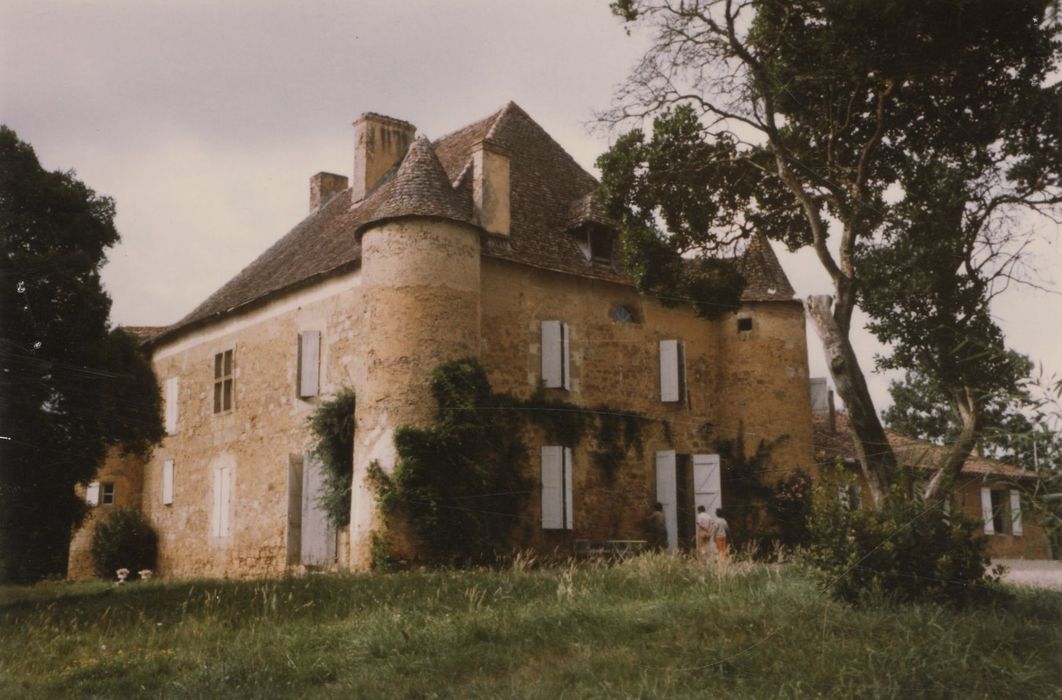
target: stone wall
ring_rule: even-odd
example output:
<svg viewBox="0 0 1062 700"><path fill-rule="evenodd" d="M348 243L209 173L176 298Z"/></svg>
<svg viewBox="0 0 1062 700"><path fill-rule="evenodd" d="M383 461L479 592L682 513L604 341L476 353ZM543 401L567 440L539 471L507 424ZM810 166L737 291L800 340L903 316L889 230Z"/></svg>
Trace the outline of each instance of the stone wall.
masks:
<svg viewBox="0 0 1062 700"><path fill-rule="evenodd" d="M74 534L71 541L68 563L68 578L75 579L92 578L95 574L90 551L92 537L96 523L106 518L116 507L141 508L143 466L143 458L133 455L126 455L116 448L112 447L95 480L101 483L110 483L114 485L114 504L104 504L102 500L102 485L100 495L100 504L91 508L83 524ZM80 497L85 498L85 489L79 486L76 491Z"/></svg>

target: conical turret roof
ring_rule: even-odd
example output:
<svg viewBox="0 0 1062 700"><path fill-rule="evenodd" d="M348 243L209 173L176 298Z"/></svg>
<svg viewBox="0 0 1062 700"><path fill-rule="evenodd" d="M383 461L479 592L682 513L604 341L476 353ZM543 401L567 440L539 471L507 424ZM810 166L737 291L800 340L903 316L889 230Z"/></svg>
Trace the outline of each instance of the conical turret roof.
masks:
<svg viewBox="0 0 1062 700"><path fill-rule="evenodd" d="M372 206L371 213L358 225L358 230L363 230L374 223L389 219L414 216L442 218L472 224L472 217L451 184L428 139L420 137L412 143L393 177L370 197L378 203Z"/></svg>

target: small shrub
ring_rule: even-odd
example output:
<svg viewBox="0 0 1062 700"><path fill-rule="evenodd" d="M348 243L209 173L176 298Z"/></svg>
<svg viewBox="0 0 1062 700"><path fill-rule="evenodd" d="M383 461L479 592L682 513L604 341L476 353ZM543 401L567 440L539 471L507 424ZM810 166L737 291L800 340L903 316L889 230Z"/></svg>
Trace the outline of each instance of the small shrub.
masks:
<svg viewBox="0 0 1062 700"><path fill-rule="evenodd" d="M813 485L810 477L801 469L789 476L781 479L774 484L772 493L767 504L768 515L778 524L777 543L787 549L803 548L811 543L810 523L812 504Z"/></svg>
<svg viewBox="0 0 1062 700"><path fill-rule="evenodd" d="M124 568L132 572L148 569L155 569L157 557L158 541L154 530L138 511L123 507L118 507L108 516L97 524L93 533L90 550L94 565L96 575L105 579L114 579L117 569Z"/></svg>
<svg viewBox="0 0 1062 700"><path fill-rule="evenodd" d="M826 587L835 598L855 603L886 599L902 602L927 601L961 603L982 597L999 578L998 572L986 573L989 563L983 538L973 536L979 524L956 513L945 513L941 503L908 497L898 488L891 492L880 511L853 508L848 499L839 497L852 480L838 468L827 473L814 494L811 524L812 541L808 559L820 572Z"/></svg>

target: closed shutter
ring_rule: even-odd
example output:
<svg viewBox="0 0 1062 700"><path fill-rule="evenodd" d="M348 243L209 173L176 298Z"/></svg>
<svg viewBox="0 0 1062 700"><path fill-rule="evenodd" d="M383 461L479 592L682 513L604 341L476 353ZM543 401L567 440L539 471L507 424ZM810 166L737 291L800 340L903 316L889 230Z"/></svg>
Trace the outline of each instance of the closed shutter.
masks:
<svg viewBox="0 0 1062 700"><path fill-rule="evenodd" d="M301 533L302 511L303 466L303 456L299 454L290 454L289 458L287 523L287 565L299 564L301 560Z"/></svg>
<svg viewBox="0 0 1062 700"><path fill-rule="evenodd" d="M89 483L86 489L85 500L88 505L93 506L99 506L99 497L100 485L98 481L93 482Z"/></svg>
<svg viewBox="0 0 1062 700"><path fill-rule="evenodd" d="M173 503L174 471L174 460L170 459L163 462L162 481L162 504L169 505Z"/></svg>
<svg viewBox="0 0 1062 700"><path fill-rule="evenodd" d="M573 499L572 450L567 447L563 447L563 454L564 459L563 468L564 494L565 520L564 524L566 529L573 530Z"/></svg>
<svg viewBox="0 0 1062 700"><path fill-rule="evenodd" d="M1021 513L1021 503L1020 492L1017 490L1010 490L1010 501L1011 521L1012 527L1011 534L1017 536L1023 536L1023 531Z"/></svg>
<svg viewBox="0 0 1062 700"><path fill-rule="evenodd" d="M563 338L564 334L563 325L559 320L541 321L541 343L542 377L543 385L547 388L564 388L564 360L563 356L564 344Z"/></svg>
<svg viewBox="0 0 1062 700"><path fill-rule="evenodd" d="M565 492L564 477L564 448L560 446L541 446L542 524L543 529L563 529L565 515L564 496Z"/></svg>
<svg viewBox="0 0 1062 700"><path fill-rule="evenodd" d="M177 432L179 384L179 377L169 377L166 382L165 424L166 433L171 435Z"/></svg>
<svg viewBox="0 0 1062 700"><path fill-rule="evenodd" d="M299 381L298 394L300 398L309 398L317 396L319 392L320 346L320 331L307 331L299 334Z"/></svg>
<svg viewBox="0 0 1062 700"><path fill-rule="evenodd" d="M989 488L981 488L981 499L982 515L984 523L984 534L991 535L995 534L993 522L993 513L991 491Z"/></svg>
<svg viewBox="0 0 1062 700"><path fill-rule="evenodd" d="M216 467L213 473L213 502L211 520L211 530L214 537L217 538L222 536L221 530L222 490L222 478L223 472L222 468Z"/></svg>
<svg viewBox="0 0 1062 700"><path fill-rule="evenodd" d="M570 326L564 322L561 326L561 347L562 369L562 387L566 390L571 390L570 369Z"/></svg>
<svg viewBox="0 0 1062 700"><path fill-rule="evenodd" d="M707 512L714 515L715 510L722 507L721 487L720 456L716 454L694 454L692 460L693 466L695 506L704 506Z"/></svg>
<svg viewBox="0 0 1062 700"><path fill-rule="evenodd" d="M680 402L679 340L661 340L659 344L660 362L660 386L662 402Z"/></svg>
<svg viewBox="0 0 1062 700"><path fill-rule="evenodd" d="M220 518L220 529L222 537L230 536L231 530L231 516L233 496L233 471L231 467L224 467L221 482L222 490Z"/></svg>
<svg viewBox="0 0 1062 700"><path fill-rule="evenodd" d="M656 466L656 489L657 501L662 504L664 512L668 535L668 544L671 551L677 550L678 541L676 462L676 454L674 450L656 452L655 456Z"/></svg>

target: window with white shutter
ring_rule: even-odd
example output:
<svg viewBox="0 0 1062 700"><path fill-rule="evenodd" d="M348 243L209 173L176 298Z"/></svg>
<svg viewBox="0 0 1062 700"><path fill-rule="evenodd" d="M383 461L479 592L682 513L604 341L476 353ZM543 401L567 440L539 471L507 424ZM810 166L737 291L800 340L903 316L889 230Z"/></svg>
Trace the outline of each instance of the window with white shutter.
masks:
<svg viewBox="0 0 1062 700"><path fill-rule="evenodd" d="M212 523L214 537L221 538L229 536L231 528L232 492L233 482L231 466L219 466L214 471L214 488L213 492L214 502Z"/></svg>
<svg viewBox="0 0 1062 700"><path fill-rule="evenodd" d="M573 529L572 452L570 448L561 446L542 446L541 451L542 517L542 528L547 529Z"/></svg>
<svg viewBox="0 0 1062 700"><path fill-rule="evenodd" d="M98 481L94 481L89 483L86 489L85 498L86 503L91 506L99 506L99 498L100 484Z"/></svg>
<svg viewBox="0 0 1062 700"><path fill-rule="evenodd" d="M174 460L170 459L164 461L162 475L162 503L165 505L171 505L173 501L174 475Z"/></svg>
<svg viewBox="0 0 1062 700"><path fill-rule="evenodd" d="M1016 490L1011 490L1009 495L1010 501L1011 534L1015 536L1022 536L1023 532L1021 510L1021 503L1020 492Z"/></svg>
<svg viewBox="0 0 1062 700"><path fill-rule="evenodd" d="M175 376L167 378L165 388L165 427L166 433L171 435L177 433L179 387L179 378Z"/></svg>
<svg viewBox="0 0 1062 700"><path fill-rule="evenodd" d="M298 353L298 398L311 398L317 396L319 392L320 376L320 343L321 333L317 331L306 331L299 334Z"/></svg>
<svg viewBox="0 0 1062 700"><path fill-rule="evenodd" d="M685 363L684 343L678 340L670 339L659 341L660 367L660 386L662 402L684 402L686 398Z"/></svg>
<svg viewBox="0 0 1062 700"><path fill-rule="evenodd" d="M555 320L541 321L541 343L542 377L543 385L547 388L559 388L570 390L571 386L570 377L570 327L565 323Z"/></svg>

